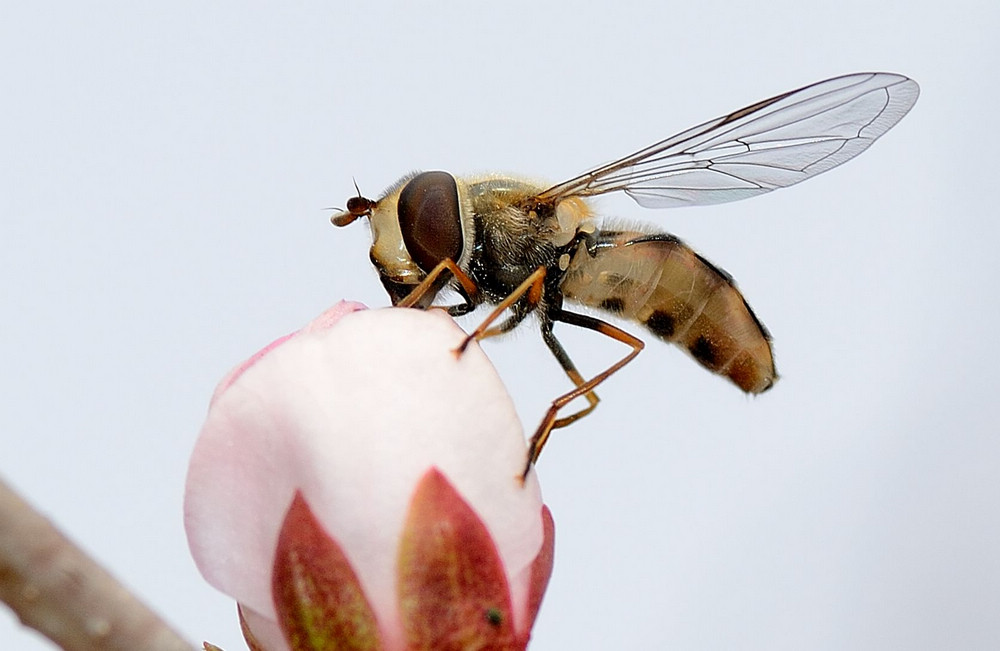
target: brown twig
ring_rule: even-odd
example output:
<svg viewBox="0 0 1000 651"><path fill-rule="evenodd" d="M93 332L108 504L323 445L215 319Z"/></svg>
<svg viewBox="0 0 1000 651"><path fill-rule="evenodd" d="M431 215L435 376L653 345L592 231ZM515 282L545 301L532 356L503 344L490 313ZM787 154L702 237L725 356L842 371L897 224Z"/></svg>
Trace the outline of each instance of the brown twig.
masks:
<svg viewBox="0 0 1000 651"><path fill-rule="evenodd" d="M195 647L184 640L101 567L0 480L0 599L8 604L24 624L37 630L67 651L192 651Z"/></svg>

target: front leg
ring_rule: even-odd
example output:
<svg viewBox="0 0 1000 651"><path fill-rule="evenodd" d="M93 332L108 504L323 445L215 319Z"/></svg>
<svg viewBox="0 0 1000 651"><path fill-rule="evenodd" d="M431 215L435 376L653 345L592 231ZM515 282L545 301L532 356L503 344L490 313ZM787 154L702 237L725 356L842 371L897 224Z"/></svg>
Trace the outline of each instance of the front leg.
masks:
<svg viewBox="0 0 1000 651"><path fill-rule="evenodd" d="M456 351L456 355L461 355L473 340L480 340L508 332L524 319L538 304L542 300L546 270L545 266L540 266L521 283L511 294L504 298L473 332L469 334ZM525 307L516 309L514 314L499 325L491 328L491 324L506 310L516 304L524 296L527 302Z"/></svg>
<svg viewBox="0 0 1000 651"><path fill-rule="evenodd" d="M450 315L457 316L470 312L478 303L479 294L477 285L452 259L446 258L437 264L405 297L394 304L399 307L414 307L424 309L429 308L437 294L449 282L444 274L449 271L453 278L458 284L456 289L463 299L463 303L446 307Z"/></svg>

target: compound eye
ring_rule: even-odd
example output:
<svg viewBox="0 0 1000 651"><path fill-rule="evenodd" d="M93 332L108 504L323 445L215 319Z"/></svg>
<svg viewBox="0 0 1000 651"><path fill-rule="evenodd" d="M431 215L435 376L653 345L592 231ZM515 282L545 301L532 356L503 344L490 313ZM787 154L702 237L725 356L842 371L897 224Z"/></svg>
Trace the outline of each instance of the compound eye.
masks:
<svg viewBox="0 0 1000 651"><path fill-rule="evenodd" d="M419 173L407 183L400 194L397 205L399 222L404 243L414 262L425 271L429 271L442 260L449 258L457 262L461 256L463 248L463 232L457 185L453 175L440 171Z"/></svg>

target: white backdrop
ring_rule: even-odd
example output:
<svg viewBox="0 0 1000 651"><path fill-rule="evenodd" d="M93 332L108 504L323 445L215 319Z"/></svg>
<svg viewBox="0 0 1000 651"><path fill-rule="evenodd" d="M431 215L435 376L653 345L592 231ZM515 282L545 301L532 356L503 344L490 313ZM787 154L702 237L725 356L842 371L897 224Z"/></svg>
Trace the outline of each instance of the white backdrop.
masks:
<svg viewBox="0 0 1000 651"><path fill-rule="evenodd" d="M862 157L809 183L745 202L683 211L646 211L624 198L598 203L609 214L661 224L733 274L774 337L781 380L770 393L752 400L666 345L650 340L647 352L600 391L604 401L593 417L555 435L538 468L543 490L557 522L556 568L535 632L534 649L1000 649L1000 438L996 401L998 303L995 183L999 5L986 2L617 3L597 9L574 3L407 4L205 3L177 1L149 3L19 3L6 8L0 31L0 310L0 473L193 640L242 649L232 604L202 581L188 556L180 517L185 464L215 383L230 367L343 297L383 306L387 301L367 260L367 228L333 229L326 210L353 195L352 176L370 196L408 170L511 171L557 181L700 122L785 90L851 71L886 70L912 75L923 87L915 110ZM486 348L512 389L528 429L567 382L531 328ZM562 328L564 343L590 373L623 351L618 345ZM1 612L0 649L47 649L51 646Z"/></svg>

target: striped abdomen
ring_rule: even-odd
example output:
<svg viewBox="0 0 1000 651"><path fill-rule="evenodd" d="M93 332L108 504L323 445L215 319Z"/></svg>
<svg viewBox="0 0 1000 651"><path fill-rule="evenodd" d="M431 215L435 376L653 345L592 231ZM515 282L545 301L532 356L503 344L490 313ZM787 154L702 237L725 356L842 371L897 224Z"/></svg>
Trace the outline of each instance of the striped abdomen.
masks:
<svg viewBox="0 0 1000 651"><path fill-rule="evenodd" d="M596 235L600 244L593 255L582 245L570 263L561 288L566 298L611 312L643 324L655 335L682 348L706 368L727 377L744 391L758 393L768 390L777 378L768 333L757 319L730 277L671 235L600 230Z"/></svg>

